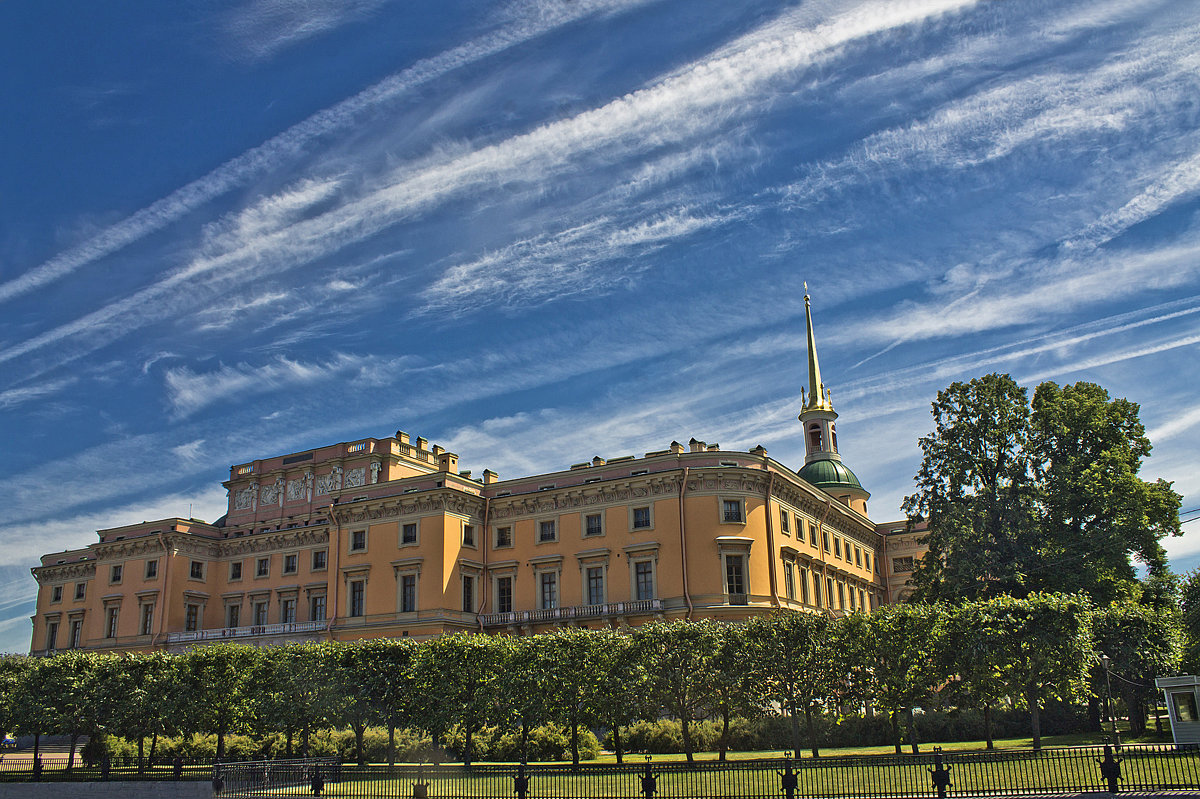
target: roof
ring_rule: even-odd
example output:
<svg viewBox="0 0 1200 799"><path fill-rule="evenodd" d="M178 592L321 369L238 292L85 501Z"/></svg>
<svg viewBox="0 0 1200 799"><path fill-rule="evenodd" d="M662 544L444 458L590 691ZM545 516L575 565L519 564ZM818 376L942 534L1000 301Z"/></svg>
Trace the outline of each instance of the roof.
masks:
<svg viewBox="0 0 1200 799"><path fill-rule="evenodd" d="M839 461L828 459L820 459L807 464L797 473L799 477L814 486L825 490L837 488L851 488L863 490L859 480L851 470Z"/></svg>

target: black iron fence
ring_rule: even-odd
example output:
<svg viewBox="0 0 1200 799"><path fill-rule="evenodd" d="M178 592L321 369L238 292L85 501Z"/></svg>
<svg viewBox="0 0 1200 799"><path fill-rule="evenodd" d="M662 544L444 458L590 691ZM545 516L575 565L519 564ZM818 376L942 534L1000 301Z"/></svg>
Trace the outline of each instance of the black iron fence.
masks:
<svg viewBox="0 0 1200 799"><path fill-rule="evenodd" d="M29 751L0 752L0 782L63 781L78 781L82 782L143 780L182 781L211 780L214 766L212 758L146 757L112 757L96 762L85 761L78 752L73 758L67 753L46 753L36 757Z"/></svg>
<svg viewBox="0 0 1200 799"><path fill-rule="evenodd" d="M710 797L742 797L749 799L812 797L936 797L976 795L1020 795L1099 791L1152 791L1200 788L1200 749L1171 746L1128 746L1116 751L1103 747L1079 747L1021 751L972 752L890 756L860 756L787 759L680 762L648 762L637 764L588 764L478 765L468 768L458 765L354 765L298 761L221 764L213 770L220 796L234 799L307 795L369 799L468 797L478 799L603 797L607 799L698 799Z"/></svg>

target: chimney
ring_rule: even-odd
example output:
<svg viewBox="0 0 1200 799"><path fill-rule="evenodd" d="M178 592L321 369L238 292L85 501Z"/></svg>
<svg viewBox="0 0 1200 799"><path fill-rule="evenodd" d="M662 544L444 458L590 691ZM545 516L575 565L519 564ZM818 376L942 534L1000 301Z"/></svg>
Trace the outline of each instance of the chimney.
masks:
<svg viewBox="0 0 1200 799"><path fill-rule="evenodd" d="M423 451L427 449L428 440L422 437L417 437L415 445L418 450Z"/></svg>
<svg viewBox="0 0 1200 799"><path fill-rule="evenodd" d="M672 441L669 447L670 452L674 454L681 454L684 452L684 448L682 444L677 441Z"/></svg>
<svg viewBox="0 0 1200 799"><path fill-rule="evenodd" d="M592 460L593 467L596 467L605 465L606 461L605 459L599 456L595 456Z"/></svg>
<svg viewBox="0 0 1200 799"><path fill-rule="evenodd" d="M409 434L405 432L397 430L395 437L400 444L410 444Z"/></svg>
<svg viewBox="0 0 1200 799"><path fill-rule="evenodd" d="M459 476L467 479L471 479L472 475L472 470L459 470Z"/></svg>
<svg viewBox="0 0 1200 799"><path fill-rule="evenodd" d="M453 473L458 471L458 456L453 453L443 451L439 453L438 457L439 471Z"/></svg>
<svg viewBox="0 0 1200 799"><path fill-rule="evenodd" d="M699 440L694 437L692 437L689 442L690 452L700 452L704 450L705 446L705 442Z"/></svg>
<svg viewBox="0 0 1200 799"><path fill-rule="evenodd" d="M713 443L707 445L706 450L712 452L720 450L719 444Z"/></svg>
<svg viewBox="0 0 1200 799"><path fill-rule="evenodd" d="M445 452L444 448L440 445L434 444L432 448L432 452L435 457L440 457L443 452Z"/></svg>
<svg viewBox="0 0 1200 799"><path fill-rule="evenodd" d="M490 469L485 469L483 473L483 482L486 486L492 484L498 481L498 474Z"/></svg>
<svg viewBox="0 0 1200 799"><path fill-rule="evenodd" d="M767 454L767 450L760 444L754 448L749 451L750 453L760 457L765 457Z"/></svg>

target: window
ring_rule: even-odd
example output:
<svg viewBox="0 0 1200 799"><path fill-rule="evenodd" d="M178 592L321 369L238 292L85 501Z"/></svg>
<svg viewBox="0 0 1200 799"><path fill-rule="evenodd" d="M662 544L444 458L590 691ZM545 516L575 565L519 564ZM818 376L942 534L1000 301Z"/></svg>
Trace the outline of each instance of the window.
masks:
<svg viewBox="0 0 1200 799"><path fill-rule="evenodd" d="M119 607L109 607L106 612L105 638L115 638L117 634L119 611Z"/></svg>
<svg viewBox="0 0 1200 799"><path fill-rule="evenodd" d="M911 572L914 571L914 558L910 556L908 557L893 558L893 573Z"/></svg>
<svg viewBox="0 0 1200 799"><path fill-rule="evenodd" d="M463 546L475 547L475 541L474 526L466 523L463 527Z"/></svg>
<svg viewBox="0 0 1200 799"><path fill-rule="evenodd" d="M858 605L861 610L867 610L866 601L866 596L864 590L860 588L858 591Z"/></svg>
<svg viewBox="0 0 1200 799"><path fill-rule="evenodd" d="M322 594L316 595L310 597L310 621L324 621L326 618L326 596Z"/></svg>
<svg viewBox="0 0 1200 799"><path fill-rule="evenodd" d="M72 649L79 648L81 643L82 627L83 623L81 619L71 620L68 646Z"/></svg>
<svg viewBox="0 0 1200 799"><path fill-rule="evenodd" d="M282 573L285 574L295 574L298 570L298 554L289 554L284 555Z"/></svg>
<svg viewBox="0 0 1200 799"><path fill-rule="evenodd" d="M604 567L589 567L586 571L587 593L587 604L592 605L600 605L604 603L605 596L604 585Z"/></svg>
<svg viewBox="0 0 1200 799"><path fill-rule="evenodd" d="M651 516L651 511L649 507L639 507L632 510L633 517L632 522L633 529L648 529L652 527Z"/></svg>
<svg viewBox="0 0 1200 799"><path fill-rule="evenodd" d="M797 516L796 533L797 540L801 542L805 540L805 524L803 519Z"/></svg>
<svg viewBox="0 0 1200 799"><path fill-rule="evenodd" d="M862 566L862 551L860 547L856 546L854 548L855 558L855 562L857 566Z"/></svg>
<svg viewBox="0 0 1200 799"><path fill-rule="evenodd" d="M647 560L636 562L634 566L635 577L636 600L649 600L654 598L654 566L653 561Z"/></svg>
<svg viewBox="0 0 1200 799"><path fill-rule="evenodd" d="M833 608L834 590L834 582L832 578L826 577L825 580L825 594L827 607Z"/></svg>
<svg viewBox="0 0 1200 799"><path fill-rule="evenodd" d="M118 584L122 582L123 570L123 565L114 565L110 567L110 584Z"/></svg>
<svg viewBox="0 0 1200 799"><path fill-rule="evenodd" d="M725 555L726 575L726 590L729 597L729 605L747 605L744 555Z"/></svg>
<svg viewBox="0 0 1200 799"><path fill-rule="evenodd" d="M603 534L603 518L601 514L589 514L585 516L585 527L584 532L585 536L598 536Z"/></svg>
<svg viewBox="0 0 1200 799"><path fill-rule="evenodd" d="M794 565L789 561L783 564L784 570L785 592L788 599L793 601L796 597L795 584Z"/></svg>
<svg viewBox="0 0 1200 799"><path fill-rule="evenodd" d="M808 579L809 581L808 570L802 567L799 569L800 585L800 599L803 604L809 604Z"/></svg>
<svg viewBox="0 0 1200 799"><path fill-rule="evenodd" d="M864 561L865 567L869 572L872 568L871 561L871 556L869 551L864 553Z"/></svg>
<svg viewBox="0 0 1200 799"><path fill-rule="evenodd" d="M312 553L312 562L311 571L321 571L327 569L327 550L321 549L323 550L314 550Z"/></svg>
<svg viewBox="0 0 1200 799"><path fill-rule="evenodd" d="M838 605L839 609L846 609L845 590L844 584L839 581L837 584Z"/></svg>
<svg viewBox="0 0 1200 799"><path fill-rule="evenodd" d="M842 545L841 539L835 536L833 540L834 544L834 553L835 557L840 559L842 556Z"/></svg>
<svg viewBox="0 0 1200 799"><path fill-rule="evenodd" d="M196 561L194 560L190 562L190 568L189 575L191 579L202 580L204 579L204 563L201 561Z"/></svg>
<svg viewBox="0 0 1200 799"><path fill-rule="evenodd" d="M267 624L268 612L268 604L266 600L261 600L253 603L253 626L264 626Z"/></svg>
<svg viewBox="0 0 1200 799"><path fill-rule="evenodd" d="M826 553L831 552L831 538L829 532L823 532L823 548Z"/></svg>
<svg viewBox="0 0 1200 799"><path fill-rule="evenodd" d="M790 516L786 508L780 508L780 528L782 533L790 534Z"/></svg>
<svg viewBox="0 0 1200 799"><path fill-rule="evenodd" d="M812 586L813 590L813 605L816 607L822 607L822 595L820 579L818 575L814 575Z"/></svg>
<svg viewBox="0 0 1200 799"><path fill-rule="evenodd" d="M496 584L496 608L497 612L504 613L512 612L512 582L513 578L510 576L497 577Z"/></svg>
<svg viewBox="0 0 1200 799"><path fill-rule="evenodd" d="M57 642L59 623L58 621L48 621L46 627L46 631L45 650L50 651L55 650Z"/></svg>
<svg viewBox="0 0 1200 799"><path fill-rule="evenodd" d="M63 591L63 587L60 585L52 587L51 598L51 602L57 603L62 601Z"/></svg>
<svg viewBox="0 0 1200 799"><path fill-rule="evenodd" d="M290 624L296 622L296 600L290 598L282 600L280 608L280 623Z"/></svg>
<svg viewBox="0 0 1200 799"><path fill-rule="evenodd" d="M469 613L474 611L474 577L469 575L462 576L462 610Z"/></svg>
<svg viewBox="0 0 1200 799"><path fill-rule="evenodd" d="M238 561L230 563L230 568L229 581L237 581L242 579L242 573L243 565L241 561Z"/></svg>
<svg viewBox="0 0 1200 799"><path fill-rule="evenodd" d="M540 575L540 607L543 609L553 609L558 606L557 597L557 574L553 572L545 572Z"/></svg>
<svg viewBox="0 0 1200 799"><path fill-rule="evenodd" d="M144 578L147 580L151 580L157 578L158 564L158 560L146 560L145 567Z"/></svg>
<svg viewBox="0 0 1200 799"><path fill-rule="evenodd" d="M233 604L226 606L226 627L235 628L240 625L240 604Z"/></svg>
<svg viewBox="0 0 1200 799"><path fill-rule="evenodd" d="M512 529L509 525L495 528L495 548L510 547L513 545Z"/></svg>
<svg viewBox="0 0 1200 799"><path fill-rule="evenodd" d="M823 440L821 428L818 423L811 423L808 428L809 442L809 447L810 451L818 451L823 449Z"/></svg>
<svg viewBox="0 0 1200 799"><path fill-rule="evenodd" d="M350 552L365 552L367 547L367 535L365 530L357 530L351 532L350 543Z"/></svg>
<svg viewBox="0 0 1200 799"><path fill-rule="evenodd" d="M270 557L264 557L262 558L258 558L256 562L256 577L265 577L269 575Z"/></svg>
<svg viewBox="0 0 1200 799"><path fill-rule="evenodd" d="M75 585L74 600L81 600L85 598L86 588L86 582L82 582Z"/></svg>
<svg viewBox="0 0 1200 799"><path fill-rule="evenodd" d="M408 613L417 612L416 574L406 574L401 576L401 612Z"/></svg>
<svg viewBox="0 0 1200 799"><path fill-rule="evenodd" d="M417 523L407 523L402 526L402 534L401 541L402 545L413 544L417 543Z"/></svg>
<svg viewBox="0 0 1200 799"><path fill-rule="evenodd" d="M740 523L744 521L743 509L741 500L722 500L722 521L729 523Z"/></svg>
<svg viewBox="0 0 1200 799"><path fill-rule="evenodd" d="M152 634L153 630L153 616L154 608L153 604L143 604L141 608L140 635L146 636Z"/></svg>
<svg viewBox="0 0 1200 799"><path fill-rule="evenodd" d="M554 520L544 520L539 522L539 542L556 541L556 526Z"/></svg>
<svg viewBox="0 0 1200 799"><path fill-rule="evenodd" d="M352 580L349 585L349 617L360 617L364 615L365 609L365 580Z"/></svg>

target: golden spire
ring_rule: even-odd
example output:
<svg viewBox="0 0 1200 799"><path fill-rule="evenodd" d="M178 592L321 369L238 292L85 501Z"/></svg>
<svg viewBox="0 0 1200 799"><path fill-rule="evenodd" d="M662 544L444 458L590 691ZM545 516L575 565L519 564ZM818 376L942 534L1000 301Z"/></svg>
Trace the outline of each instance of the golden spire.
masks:
<svg viewBox="0 0 1200 799"><path fill-rule="evenodd" d="M804 285L805 294L804 298L805 304L807 328L807 339L809 382L808 390L803 407L803 411L811 411L816 410L829 411L833 410L828 390L822 382L821 377L819 363L816 351L810 302L806 281Z"/></svg>

